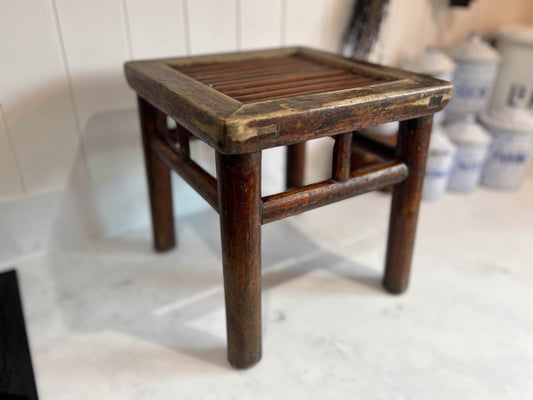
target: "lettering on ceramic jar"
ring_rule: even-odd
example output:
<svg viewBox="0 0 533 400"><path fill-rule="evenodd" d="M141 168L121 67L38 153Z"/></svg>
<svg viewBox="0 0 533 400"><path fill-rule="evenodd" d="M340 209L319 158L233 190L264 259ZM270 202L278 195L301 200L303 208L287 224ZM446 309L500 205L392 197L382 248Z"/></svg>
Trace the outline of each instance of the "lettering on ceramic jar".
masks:
<svg viewBox="0 0 533 400"><path fill-rule="evenodd" d="M493 155L493 159L502 163L509 164L523 164L527 159L527 155L522 153L511 153L495 152Z"/></svg>
<svg viewBox="0 0 533 400"><path fill-rule="evenodd" d="M457 167L461 170L468 172L472 172L481 170L483 166L483 162L477 161L459 161Z"/></svg>
<svg viewBox="0 0 533 400"><path fill-rule="evenodd" d="M431 178L442 178L447 176L447 171L437 170L426 170L425 176Z"/></svg>
<svg viewBox="0 0 533 400"><path fill-rule="evenodd" d="M528 107L530 108L533 107L533 91L531 94L531 99L529 99L529 105L528 102L529 90L525 85L517 83L513 83L510 88L509 93L508 100L508 104L512 106L525 108Z"/></svg>
<svg viewBox="0 0 533 400"><path fill-rule="evenodd" d="M487 89L486 87L478 86L471 86L463 85L465 86L460 86L456 87L456 92L457 96L477 99L481 99L486 97L487 93Z"/></svg>

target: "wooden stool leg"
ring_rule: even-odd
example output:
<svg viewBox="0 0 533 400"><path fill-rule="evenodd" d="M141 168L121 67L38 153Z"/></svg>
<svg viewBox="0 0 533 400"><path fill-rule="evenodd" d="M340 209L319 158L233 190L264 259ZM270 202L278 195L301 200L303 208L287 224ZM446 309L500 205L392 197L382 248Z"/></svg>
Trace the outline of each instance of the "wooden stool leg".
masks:
<svg viewBox="0 0 533 400"><path fill-rule="evenodd" d="M301 142L303 143L298 143L287 146L287 154L286 159L287 163L286 170L286 188L289 189L303 186L304 177L305 161L305 142Z"/></svg>
<svg viewBox="0 0 533 400"><path fill-rule="evenodd" d="M231 365L237 368L248 368L261 359L261 161L261 152L238 155L224 155L217 152L216 160L217 166L218 188L225 295L228 350L228 359Z"/></svg>
<svg viewBox="0 0 533 400"><path fill-rule="evenodd" d="M418 214L426 162L432 123L432 116L401 122L396 150L397 159L404 162L409 167L409 176L405 181L395 186L393 190L384 281L384 286L390 293L401 293L405 291L408 285L411 264L416 231Z"/></svg>
<svg viewBox="0 0 533 400"><path fill-rule="evenodd" d="M173 214L172 195L170 175L170 170L150 148L150 140L156 131L156 121L159 111L143 99L138 96L138 105L141 123L142 137L150 202L152 222L154 246L157 251L165 251L175 247L175 236Z"/></svg>

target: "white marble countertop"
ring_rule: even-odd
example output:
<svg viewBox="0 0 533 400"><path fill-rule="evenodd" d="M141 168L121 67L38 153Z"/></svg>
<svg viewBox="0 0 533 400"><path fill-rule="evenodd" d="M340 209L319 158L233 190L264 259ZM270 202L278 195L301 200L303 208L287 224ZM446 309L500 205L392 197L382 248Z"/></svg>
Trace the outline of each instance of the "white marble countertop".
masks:
<svg viewBox="0 0 533 400"><path fill-rule="evenodd" d="M263 227L263 360L250 370L238 371L231 369L225 359L225 328L217 214L209 211L179 221L179 249L160 256L151 252L150 230L88 244L75 249L10 261L0 268L16 267L19 272L38 388L42 400L83 399L383 399L530 399L533 392L533 179L529 179L518 193L480 188L470 195L447 195L441 202L423 203L410 288L403 296L387 295L380 287L388 214L388 194L372 193Z"/></svg>

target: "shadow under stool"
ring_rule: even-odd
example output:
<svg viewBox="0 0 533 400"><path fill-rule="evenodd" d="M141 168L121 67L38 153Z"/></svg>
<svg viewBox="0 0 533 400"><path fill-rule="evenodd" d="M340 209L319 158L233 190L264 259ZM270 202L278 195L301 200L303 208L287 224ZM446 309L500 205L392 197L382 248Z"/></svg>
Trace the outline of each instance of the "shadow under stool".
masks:
<svg viewBox="0 0 533 400"><path fill-rule="evenodd" d="M391 293L401 293L407 288L433 114L444 107L452 95L452 84L426 76L357 61L306 48L287 48L275 50L130 62L124 64L128 83L137 93L149 190L155 248L164 251L175 247L170 171L174 170L198 192L220 215L220 222L229 362L236 368L250 367L261 359L261 225L364 193L393 185L393 190L385 271L383 285ZM329 136L335 140L331 179L304 186L303 175L306 140ZM287 190L279 194L261 196L261 151L278 146L287 146ZM401 120L397 146L393 148L354 133L359 128ZM194 137L206 143L216 151L216 179L190 158L189 140ZM378 164L354 171L349 167L352 146L369 152L381 160ZM175 129L167 128L167 115L178 123Z"/></svg>

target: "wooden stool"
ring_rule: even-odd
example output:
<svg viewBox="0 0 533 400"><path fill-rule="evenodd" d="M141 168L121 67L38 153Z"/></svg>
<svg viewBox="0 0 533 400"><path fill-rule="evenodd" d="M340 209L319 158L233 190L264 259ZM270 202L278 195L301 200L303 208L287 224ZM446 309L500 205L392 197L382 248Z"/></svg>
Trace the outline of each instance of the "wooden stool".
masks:
<svg viewBox="0 0 533 400"><path fill-rule="evenodd" d="M304 47L208 56L129 62L124 67L130 86L137 92L149 189L155 247L159 252L175 247L170 172L172 168L199 193L219 213L222 245L229 363L238 368L250 367L261 358L261 225L387 186L394 185L384 281L385 288L392 293L402 293L407 287L433 113L442 109L451 97L452 84L426 76L356 61ZM327 136L335 139L331 179L302 187L305 141ZM261 150L288 145L287 182L288 190L282 193L261 197ZM351 133L359 128L401 120L398 143L395 149ZM192 135L216 149L217 178L213 177L190 158L189 140ZM380 158L383 162L362 170L350 171L350 158L352 143ZM177 129L168 129L166 121L167 115L178 123Z"/></svg>

